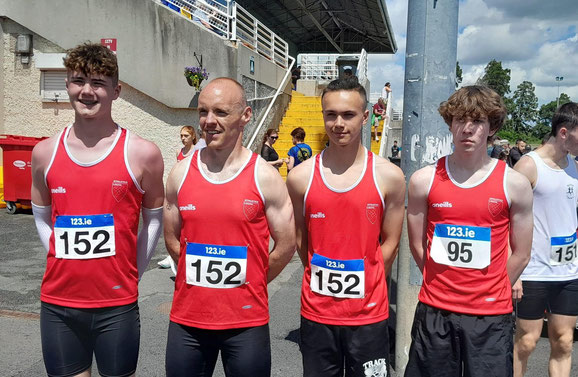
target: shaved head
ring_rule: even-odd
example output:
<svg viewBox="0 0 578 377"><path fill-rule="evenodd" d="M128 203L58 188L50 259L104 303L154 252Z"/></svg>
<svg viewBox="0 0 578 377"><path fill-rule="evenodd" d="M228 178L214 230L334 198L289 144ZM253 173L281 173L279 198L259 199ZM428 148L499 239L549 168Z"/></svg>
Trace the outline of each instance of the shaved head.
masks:
<svg viewBox="0 0 578 377"><path fill-rule="evenodd" d="M247 103L245 91L242 85L237 81L231 78L225 77L221 77L213 80L202 90L200 96L213 90L234 91L233 101L238 104L241 110L247 107Z"/></svg>

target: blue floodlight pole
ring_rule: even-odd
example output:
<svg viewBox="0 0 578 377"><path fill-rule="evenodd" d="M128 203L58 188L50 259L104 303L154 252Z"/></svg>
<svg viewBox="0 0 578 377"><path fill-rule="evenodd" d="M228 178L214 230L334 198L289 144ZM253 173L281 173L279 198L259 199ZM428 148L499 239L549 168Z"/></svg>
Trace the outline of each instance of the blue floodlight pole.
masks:
<svg viewBox="0 0 578 377"><path fill-rule="evenodd" d="M458 0L409 0L408 7L407 39L405 73L403 117L403 142L401 166L407 180L418 169L434 162L441 157L450 153L452 149L452 138L448 128L437 111L440 103L445 100L455 91L458 24ZM395 365L396 374L402 377L408 358L408 353L411 341L410 333L418 294L421 284L421 274L411 255L405 223L399 250L398 264Z"/></svg>

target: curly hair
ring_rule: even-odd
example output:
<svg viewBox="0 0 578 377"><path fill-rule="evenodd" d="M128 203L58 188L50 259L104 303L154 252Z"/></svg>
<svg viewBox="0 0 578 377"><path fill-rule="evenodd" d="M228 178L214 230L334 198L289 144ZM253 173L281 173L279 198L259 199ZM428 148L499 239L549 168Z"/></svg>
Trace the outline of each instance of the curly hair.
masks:
<svg viewBox="0 0 578 377"><path fill-rule="evenodd" d="M71 72L81 72L87 76L93 74L111 77L114 85L118 85L118 65L116 55L108 48L99 44L85 43L68 50L64 62L64 66Z"/></svg>
<svg viewBox="0 0 578 377"><path fill-rule="evenodd" d="M462 87L451 95L448 100L441 103L438 111L450 128L454 118L464 118L468 117L474 119L484 116L487 117L490 124L490 134L493 135L502 127L507 114L507 110L501 97L495 91L488 87L477 85ZM491 140L493 136L489 136L487 140Z"/></svg>

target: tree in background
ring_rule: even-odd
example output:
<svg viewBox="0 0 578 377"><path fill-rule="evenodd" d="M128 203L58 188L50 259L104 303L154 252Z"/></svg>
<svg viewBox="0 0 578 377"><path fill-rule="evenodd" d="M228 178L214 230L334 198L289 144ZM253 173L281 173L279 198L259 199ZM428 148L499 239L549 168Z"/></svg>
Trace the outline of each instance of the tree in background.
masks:
<svg viewBox="0 0 578 377"><path fill-rule="evenodd" d="M482 77L478 79L477 83L481 85L486 85L494 90L505 100L507 94L510 93L510 79L511 69L503 68L501 61L497 61L493 59L489 62L485 68L484 73Z"/></svg>
<svg viewBox="0 0 578 377"><path fill-rule="evenodd" d="M538 138L542 137L551 130L551 124L552 118L556 110L557 101L554 100L541 106L538 112L538 119L535 126L532 129L532 135ZM561 93L559 101L560 105L571 102L571 98L565 93Z"/></svg>
<svg viewBox="0 0 578 377"><path fill-rule="evenodd" d="M458 88L461 83L463 79L463 72L459 64L459 61L457 61L456 64L456 80L455 87Z"/></svg>
<svg viewBox="0 0 578 377"><path fill-rule="evenodd" d="M524 81L518 85L518 86L512 97L513 107L510 116L510 126L515 132L524 133L529 133L537 120L538 120L538 99L535 93L535 87L530 81Z"/></svg>

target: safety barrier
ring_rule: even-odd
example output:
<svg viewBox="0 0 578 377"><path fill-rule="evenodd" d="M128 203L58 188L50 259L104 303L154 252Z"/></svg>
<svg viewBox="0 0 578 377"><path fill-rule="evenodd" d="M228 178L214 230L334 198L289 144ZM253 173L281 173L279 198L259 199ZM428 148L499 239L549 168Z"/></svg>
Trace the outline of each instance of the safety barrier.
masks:
<svg viewBox="0 0 578 377"><path fill-rule="evenodd" d="M246 10L232 0L155 0L184 17L203 26L209 31L225 39L239 41L249 48L286 69L289 63L288 43L282 39L259 21Z"/></svg>

